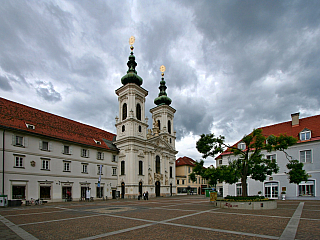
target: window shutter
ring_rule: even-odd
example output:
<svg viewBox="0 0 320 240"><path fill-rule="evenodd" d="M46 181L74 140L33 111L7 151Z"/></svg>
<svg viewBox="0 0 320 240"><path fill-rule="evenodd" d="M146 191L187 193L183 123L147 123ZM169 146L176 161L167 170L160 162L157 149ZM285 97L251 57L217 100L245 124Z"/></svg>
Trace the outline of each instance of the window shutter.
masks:
<svg viewBox="0 0 320 240"><path fill-rule="evenodd" d="M87 151L87 156L89 159L89 148Z"/></svg>
<svg viewBox="0 0 320 240"><path fill-rule="evenodd" d="M72 154L72 146L69 146L69 153Z"/></svg>
<svg viewBox="0 0 320 240"><path fill-rule="evenodd" d="M15 137L17 136L13 135L12 136L12 145L13 145L17 144L15 142Z"/></svg>
<svg viewBox="0 0 320 240"><path fill-rule="evenodd" d="M42 141L40 139L39 144L39 149L42 150Z"/></svg>
<svg viewBox="0 0 320 240"><path fill-rule="evenodd" d="M49 151L53 151L53 145L50 141L48 145L50 146L48 146L49 150Z"/></svg>
<svg viewBox="0 0 320 240"><path fill-rule="evenodd" d="M24 138L24 147L28 147L28 137L24 137L23 140Z"/></svg>
<svg viewBox="0 0 320 240"><path fill-rule="evenodd" d="M61 152L63 155L64 151L64 145L62 145L62 149Z"/></svg>
<svg viewBox="0 0 320 240"><path fill-rule="evenodd" d="M104 159L104 153L102 151L102 159Z"/></svg>

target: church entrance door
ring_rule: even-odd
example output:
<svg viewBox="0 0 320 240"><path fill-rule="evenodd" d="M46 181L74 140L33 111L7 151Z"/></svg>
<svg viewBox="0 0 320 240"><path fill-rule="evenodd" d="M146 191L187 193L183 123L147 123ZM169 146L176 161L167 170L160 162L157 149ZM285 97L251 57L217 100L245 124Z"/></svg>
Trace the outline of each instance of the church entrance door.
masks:
<svg viewBox="0 0 320 240"><path fill-rule="evenodd" d="M170 196L172 196L172 183L170 183Z"/></svg>
<svg viewBox="0 0 320 240"><path fill-rule="evenodd" d="M142 195L143 193L142 188L143 190L142 186L142 182L139 182L139 195Z"/></svg>
<svg viewBox="0 0 320 240"><path fill-rule="evenodd" d="M160 183L158 180L155 184L155 189L156 197L159 197L160 195Z"/></svg>
<svg viewBox="0 0 320 240"><path fill-rule="evenodd" d="M121 184L121 198L124 198L125 192L125 184L123 181Z"/></svg>

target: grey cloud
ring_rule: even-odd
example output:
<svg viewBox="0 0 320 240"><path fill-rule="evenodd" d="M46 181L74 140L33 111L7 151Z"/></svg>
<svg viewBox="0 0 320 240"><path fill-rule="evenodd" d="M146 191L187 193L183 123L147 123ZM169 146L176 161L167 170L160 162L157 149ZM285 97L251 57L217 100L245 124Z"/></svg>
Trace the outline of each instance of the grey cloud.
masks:
<svg viewBox="0 0 320 240"><path fill-rule="evenodd" d="M1 76L0 77L0 88L4 90L5 91L11 91L13 90L11 85L10 84L9 79L5 77Z"/></svg>
<svg viewBox="0 0 320 240"><path fill-rule="evenodd" d="M62 100L62 97L60 93L56 91L55 90L53 85L51 82L47 83L40 81L38 82L37 82L40 86L37 87L36 91L39 96L47 101L52 102L57 102Z"/></svg>

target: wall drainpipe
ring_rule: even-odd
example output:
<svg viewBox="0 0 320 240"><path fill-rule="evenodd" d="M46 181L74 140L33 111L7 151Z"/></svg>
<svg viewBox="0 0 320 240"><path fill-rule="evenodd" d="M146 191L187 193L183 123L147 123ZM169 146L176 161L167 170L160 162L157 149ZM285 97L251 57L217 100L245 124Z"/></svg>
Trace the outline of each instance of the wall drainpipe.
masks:
<svg viewBox="0 0 320 240"><path fill-rule="evenodd" d="M3 196L5 194L4 187L4 180L5 180L4 176L5 172L4 174L5 170L5 130L3 130L3 163L2 178L2 192Z"/></svg>

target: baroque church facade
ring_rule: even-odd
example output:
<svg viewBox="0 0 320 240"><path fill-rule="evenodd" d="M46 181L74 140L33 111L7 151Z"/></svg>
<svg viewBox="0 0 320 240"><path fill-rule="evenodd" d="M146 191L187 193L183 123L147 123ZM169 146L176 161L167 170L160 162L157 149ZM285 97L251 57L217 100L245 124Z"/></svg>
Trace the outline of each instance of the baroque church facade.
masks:
<svg viewBox="0 0 320 240"><path fill-rule="evenodd" d="M143 81L135 69L137 65L133 51L133 47L131 44L131 53L127 64L128 68L127 74L121 78L122 86L115 91L118 97L119 109L119 117L116 117L116 121L117 137L114 143L119 150L118 161L118 181L117 188L121 198L136 198L144 192L148 192L150 197L167 196L176 195L175 166L175 160L177 152L175 148L176 133L174 130L174 115L176 110L170 106L171 100L166 93L166 83L164 80L164 66L162 66L162 76L159 88L160 92L158 96L154 101L156 106L150 110L152 117L152 129L148 129L148 119L145 115L146 111L145 104L148 91L141 86Z"/></svg>

